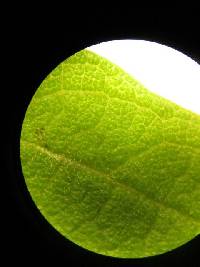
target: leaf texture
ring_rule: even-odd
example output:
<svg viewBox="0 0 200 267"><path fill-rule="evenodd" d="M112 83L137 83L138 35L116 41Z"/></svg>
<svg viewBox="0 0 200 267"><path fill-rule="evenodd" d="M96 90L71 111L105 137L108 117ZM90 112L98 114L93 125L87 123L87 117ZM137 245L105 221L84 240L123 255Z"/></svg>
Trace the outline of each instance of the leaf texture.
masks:
<svg viewBox="0 0 200 267"><path fill-rule="evenodd" d="M63 235L77 244L89 250L102 254L116 257L129 258L145 257L160 254L173 249L187 242L200 233L200 116L185 109L161 97L150 92L116 65L88 50L83 50L70 57L53 70L37 90L27 110L22 129L20 146L22 167L26 183L34 202L47 220Z"/></svg>

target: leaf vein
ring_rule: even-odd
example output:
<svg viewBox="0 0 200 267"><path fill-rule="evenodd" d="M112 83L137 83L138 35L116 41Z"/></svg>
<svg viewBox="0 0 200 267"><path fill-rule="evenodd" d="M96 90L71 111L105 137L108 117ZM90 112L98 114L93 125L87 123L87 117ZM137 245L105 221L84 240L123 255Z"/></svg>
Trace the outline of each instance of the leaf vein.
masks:
<svg viewBox="0 0 200 267"><path fill-rule="evenodd" d="M74 159L67 158L66 155L61 155L51 151L48 149L34 143L28 141L22 140L20 141L23 142L27 145L31 146L38 150L42 153L48 155L49 157L54 159L58 161L62 161L66 163L67 164L74 165L75 167L88 172L89 171L95 174L95 175L103 177L108 181L114 185L121 187L127 191L132 193L133 192L138 194L145 198L149 201L153 203L155 205L169 209L174 211L180 215L188 220L189 220L196 224L200 225L200 221L183 212L179 210L174 207L170 206L165 203L159 202L152 198L148 195L141 191L140 191L132 186L131 187L116 180L111 176L109 175L84 164Z"/></svg>

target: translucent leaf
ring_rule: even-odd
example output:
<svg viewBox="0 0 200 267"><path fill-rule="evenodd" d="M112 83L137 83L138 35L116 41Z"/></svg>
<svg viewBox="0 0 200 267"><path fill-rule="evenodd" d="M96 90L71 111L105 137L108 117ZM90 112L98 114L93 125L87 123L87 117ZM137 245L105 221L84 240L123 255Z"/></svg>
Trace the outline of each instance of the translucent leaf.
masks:
<svg viewBox="0 0 200 267"><path fill-rule="evenodd" d="M41 212L51 225L67 238L87 249L102 254L116 257L129 258L144 257L163 253L173 249L187 242L200 233L200 116L185 109L151 92L117 66L96 54L87 50L83 50L69 58L58 66L43 82L34 96L27 110L22 129L21 138L21 157L23 172L28 189L34 201Z"/></svg>

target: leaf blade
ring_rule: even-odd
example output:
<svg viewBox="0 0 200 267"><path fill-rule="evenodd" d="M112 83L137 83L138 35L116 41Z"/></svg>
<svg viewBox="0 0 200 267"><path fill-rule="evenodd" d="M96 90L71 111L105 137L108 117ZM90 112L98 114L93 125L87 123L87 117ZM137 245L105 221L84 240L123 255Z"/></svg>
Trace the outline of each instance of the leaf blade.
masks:
<svg viewBox="0 0 200 267"><path fill-rule="evenodd" d="M119 257L141 257L158 254L172 249L186 242L199 233L200 229L200 213L198 208L200 201L198 196L200 179L197 164L200 160L200 116L186 110L150 92L115 65L89 51L81 51L57 67L57 71L61 76L61 89L52 94L49 90L48 79L52 85L52 77L46 79L46 85L39 88L30 105L23 125L21 141L21 156L23 170L28 188L41 211L51 224L65 236L84 247L99 253ZM30 167L46 154L50 159L49 164L53 166L55 178L54 184L47 190L48 198L40 193L45 187L45 181L40 188L31 176ZM192 212L188 204L191 197L191 192L184 196L180 193L180 201L175 201L176 191L173 186L182 182L184 175L188 176L188 184L198 189L192 204ZM41 173L36 174L36 181L41 180L45 172L44 167L40 164ZM47 174L46 182L51 178L52 172ZM56 212L55 201L60 209ZM28 149L31 156L27 156ZM82 205L78 202L82 199Z"/></svg>

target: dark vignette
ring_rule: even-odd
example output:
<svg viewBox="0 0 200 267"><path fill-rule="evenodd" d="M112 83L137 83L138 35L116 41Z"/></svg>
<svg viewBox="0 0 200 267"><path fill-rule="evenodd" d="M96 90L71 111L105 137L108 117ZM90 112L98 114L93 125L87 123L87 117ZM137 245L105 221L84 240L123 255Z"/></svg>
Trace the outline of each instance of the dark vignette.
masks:
<svg viewBox="0 0 200 267"><path fill-rule="evenodd" d="M10 15L8 24L4 23L5 36L4 41L5 47L2 51L6 56L8 66L5 71L8 76L5 94L2 98L3 116L5 120L2 143L4 157L1 180L2 180L3 212L2 220L5 225L2 228L2 237L3 249L1 249L2 261L5 257L7 267L11 263L45 266L51 264L58 266L114 267L163 267L167 266L200 267L200 257L199 253L200 241L199 236L178 249L162 255L141 259L120 259L102 256L83 249L62 237L57 231L53 229L36 208L27 190L21 170L21 166L19 154L19 144L21 127L27 107L35 91L46 75L62 61L79 50L96 43L109 40L130 38L154 41L173 47L191 57L200 63L200 40L198 32L198 15L194 9L185 13L181 10L159 8L136 9L128 11L128 7L124 12L120 8L107 13L107 8L100 8L97 13L95 8L82 11L82 9L68 7L62 16L62 10L47 13L39 8L35 11L25 10L18 13L13 9Z"/></svg>

